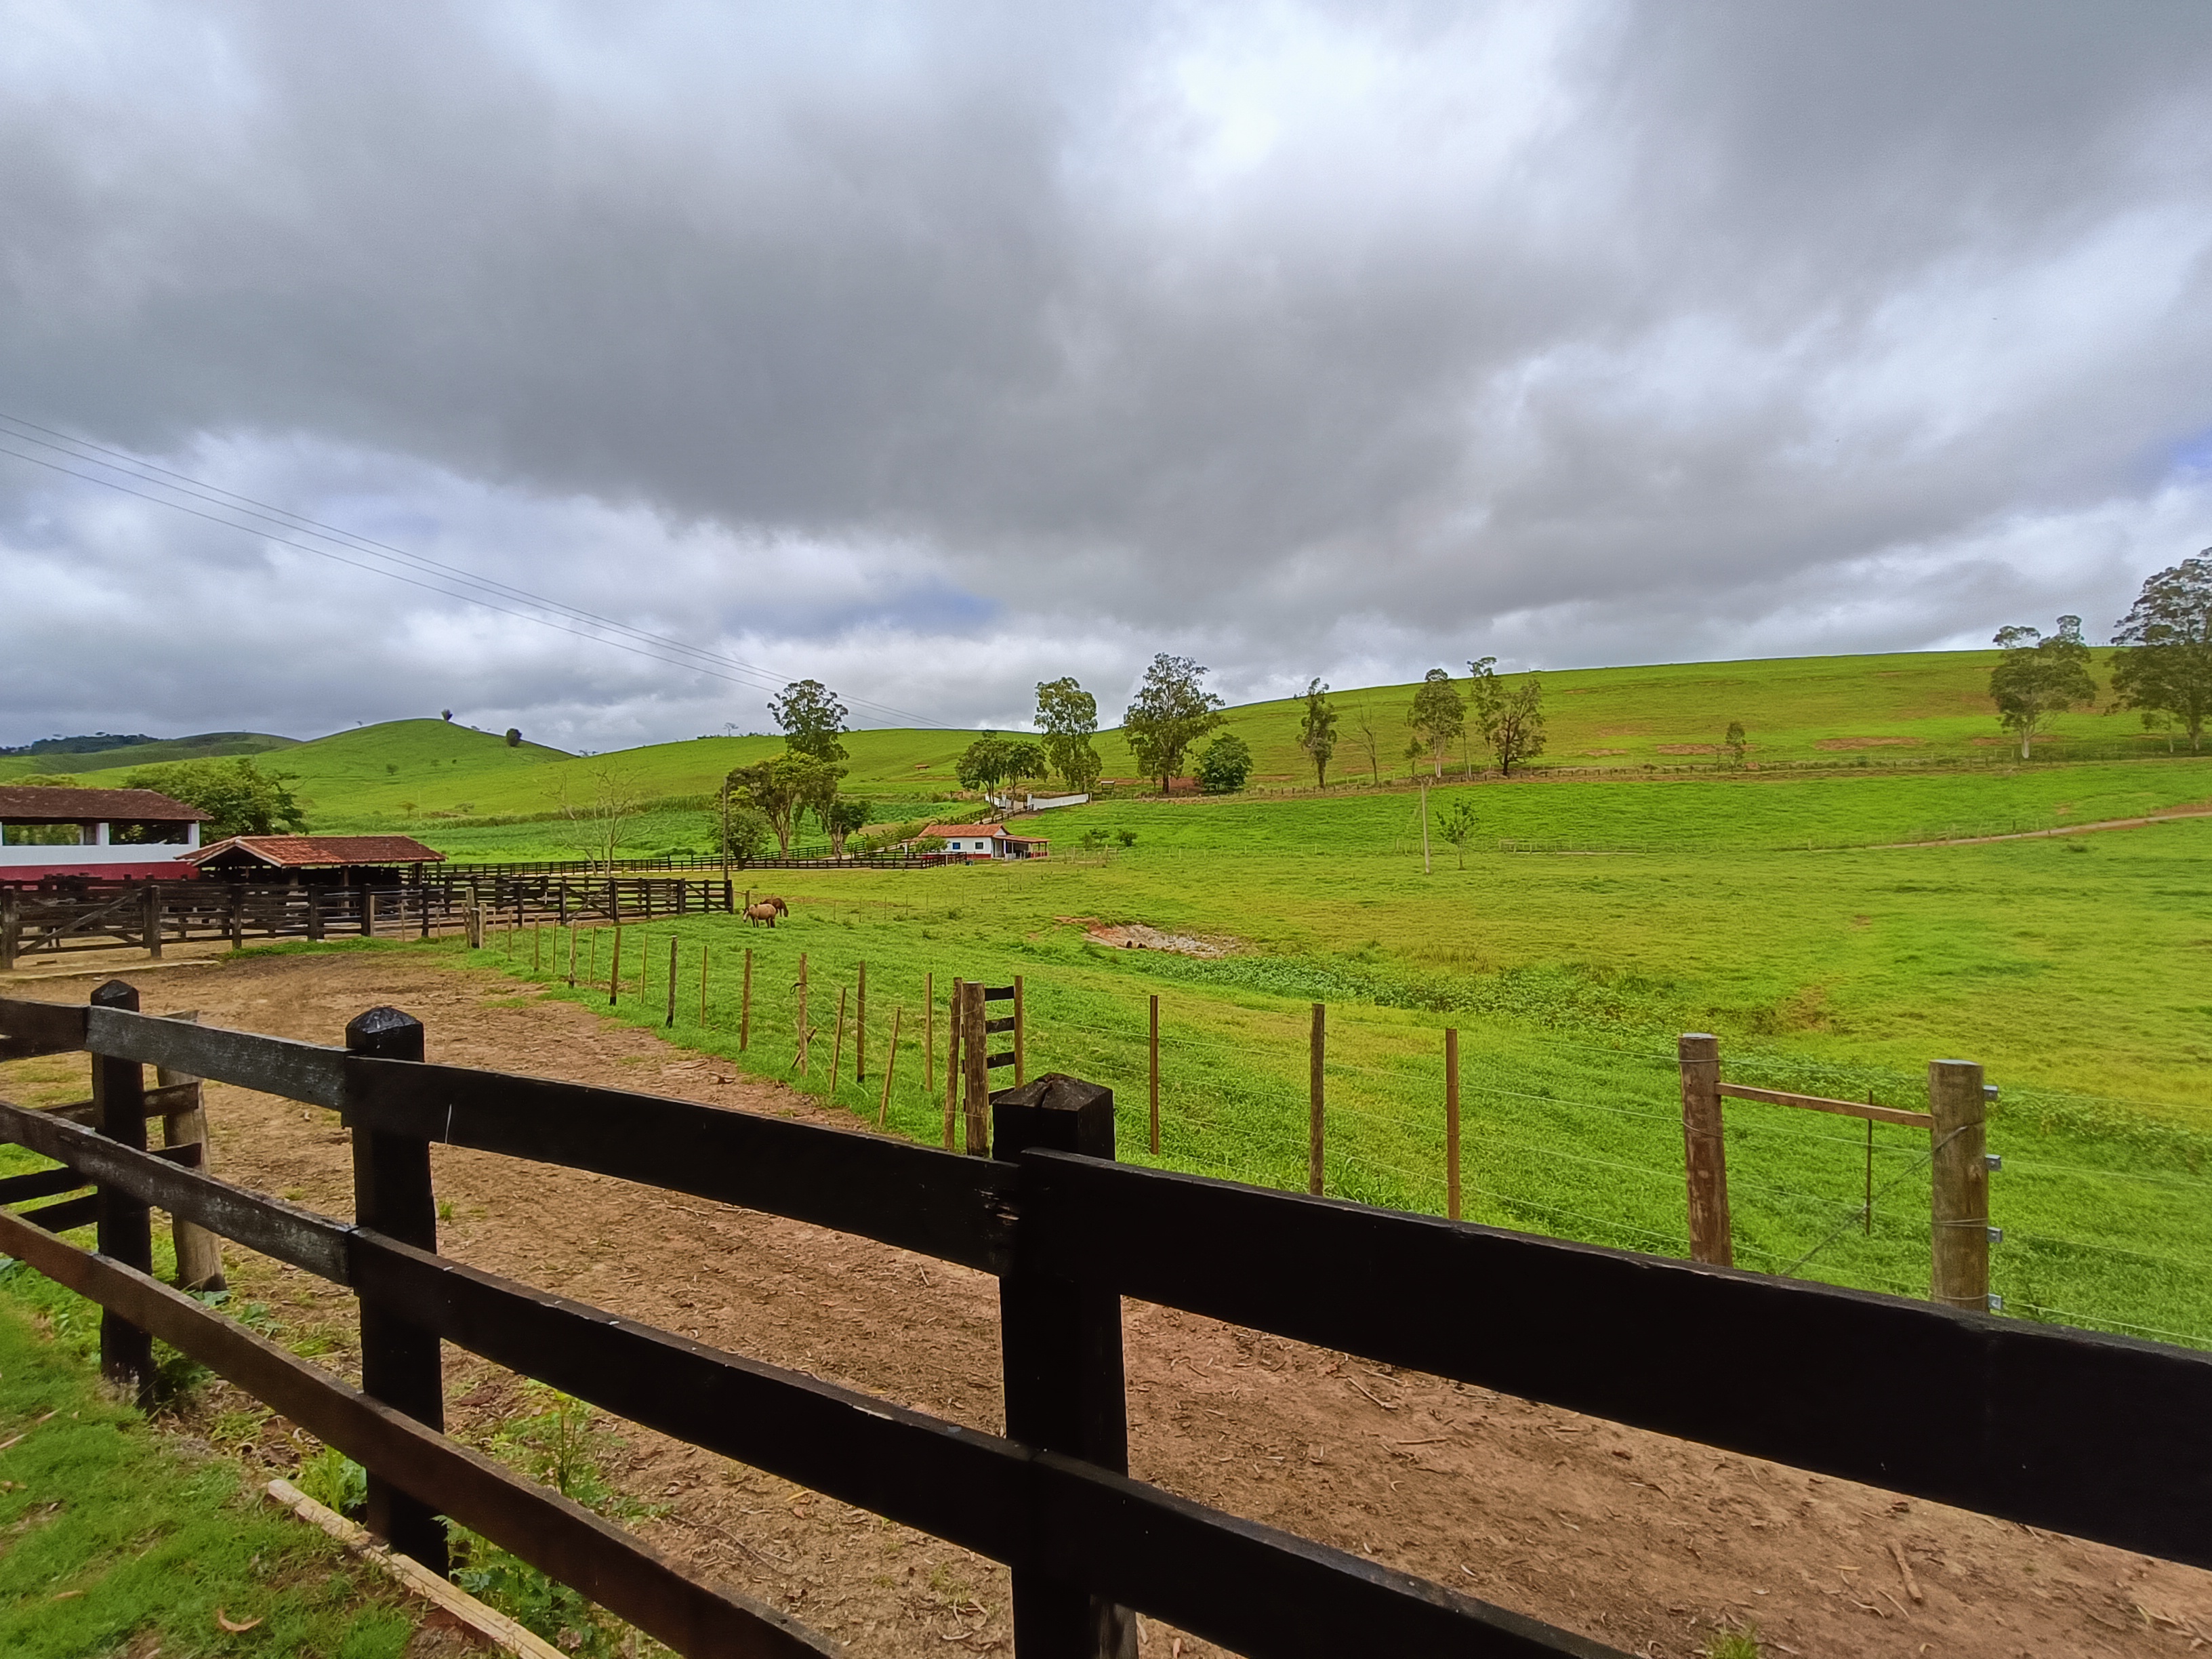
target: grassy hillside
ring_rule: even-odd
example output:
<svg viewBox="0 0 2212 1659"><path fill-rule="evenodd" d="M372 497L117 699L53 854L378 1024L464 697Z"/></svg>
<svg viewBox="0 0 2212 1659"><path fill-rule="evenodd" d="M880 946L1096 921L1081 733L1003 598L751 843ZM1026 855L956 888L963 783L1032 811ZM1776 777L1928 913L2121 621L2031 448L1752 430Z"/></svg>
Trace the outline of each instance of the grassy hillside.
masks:
<svg viewBox="0 0 2212 1659"><path fill-rule="evenodd" d="M1992 1187L1996 1285L2015 1313L2212 1341L2212 1021L2200 960L2212 931L2212 817L2079 838L1878 850L1789 850L1799 830L1875 841L1950 809L1986 816L2102 817L2212 795L2211 761L1973 774L1474 786L1503 828L1578 826L1614 842L1656 827L1652 850L1596 857L1439 852L1425 876L1407 796L1176 803L1118 801L1055 816L1056 836L1092 824L1134 830L1129 852L917 874L761 875L793 902L793 922L770 933L718 916L626 929L623 1017L659 1024L670 933L683 949L680 1038L820 1094L837 991L867 962L873 1061L867 1086L844 1080L836 1097L872 1118L892 1006L907 1010L890 1121L925 1141L940 1133L942 1097L926 1095L917 1025L924 973L935 975L940 1090L945 990L952 976L1027 980L1030 1066L1094 1078L1117 1091L1121 1156L1145 1162L1146 998L1163 1006L1164 1164L1297 1188L1304 1186L1309 1003L1328 1003L1329 1191L1410 1209L1442 1207L1441 1028L1462 1031L1469 1213L1477 1219L1607 1243L1682 1252L1681 1143L1672 1041L1683 1030L1718 1031L1731 1079L1905 1106L1924 1101L1926 1061L1947 1054L1978 1059L2002 1091L1990 1143L2006 1160ZM1881 1126L1873 1139L1877 1209L1871 1237L1859 1220L1868 1153L1863 1125L1732 1103L1729 1150L1741 1262L1924 1296L1929 1242L1924 1134ZM1085 928L1133 921L1220 939L1231 953L1212 961L1099 945ZM807 1077L793 1073L797 956L808 954L819 1038ZM752 1048L736 1056L738 958L755 953ZM718 963L706 1024L696 1020L697 950ZM583 953L604 974L613 941L605 932ZM556 990L605 1007L607 993Z"/></svg>
<svg viewBox="0 0 2212 1659"><path fill-rule="evenodd" d="M97 787L106 780L88 775L126 768L174 761L267 753L298 746L298 740L267 733L218 732L83 753L54 753L0 757L0 783L28 775L88 775L81 781Z"/></svg>

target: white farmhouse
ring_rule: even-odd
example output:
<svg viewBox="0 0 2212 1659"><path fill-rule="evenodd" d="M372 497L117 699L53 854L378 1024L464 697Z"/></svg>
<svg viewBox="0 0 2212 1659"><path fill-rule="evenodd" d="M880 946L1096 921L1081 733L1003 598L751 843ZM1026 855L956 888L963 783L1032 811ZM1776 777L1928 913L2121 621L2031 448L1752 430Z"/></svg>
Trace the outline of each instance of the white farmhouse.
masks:
<svg viewBox="0 0 2212 1659"><path fill-rule="evenodd" d="M1013 836L1000 824L951 824L929 826L922 836L943 840L945 857L963 859L1017 860L1046 857L1049 842L1043 838Z"/></svg>

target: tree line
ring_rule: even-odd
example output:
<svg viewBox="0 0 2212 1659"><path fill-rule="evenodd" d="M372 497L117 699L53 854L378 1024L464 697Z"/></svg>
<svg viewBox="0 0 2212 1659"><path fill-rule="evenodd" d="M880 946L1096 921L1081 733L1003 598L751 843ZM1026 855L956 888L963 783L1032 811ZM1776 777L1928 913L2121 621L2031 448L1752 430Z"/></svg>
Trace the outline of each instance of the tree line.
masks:
<svg viewBox="0 0 2212 1659"><path fill-rule="evenodd" d="M2147 578L2130 611L2116 623L2111 665L2112 709L2140 710L2145 730L2185 731L2192 753L2200 752L2203 728L2212 710L2212 549ZM2001 726L2019 734L2021 759L2029 759L2034 738L2060 713L2095 704L2099 695L2079 616L2061 616L2051 636L2029 626L2007 626L1993 637L2003 654L1991 672L1989 689Z"/></svg>

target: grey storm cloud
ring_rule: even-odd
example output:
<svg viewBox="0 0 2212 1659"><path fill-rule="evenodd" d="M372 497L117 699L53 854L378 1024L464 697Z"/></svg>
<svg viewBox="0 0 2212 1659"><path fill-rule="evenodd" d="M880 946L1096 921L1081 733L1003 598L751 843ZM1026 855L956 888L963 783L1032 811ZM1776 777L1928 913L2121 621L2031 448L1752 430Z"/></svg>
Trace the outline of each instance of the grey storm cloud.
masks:
<svg viewBox="0 0 2212 1659"><path fill-rule="evenodd" d="M114 5L88 11L20 1L0 12L0 408L567 602L951 722L1021 718L1030 680L1073 670L1115 698L1154 648L1194 650L1237 695L1277 694L1312 673L1401 678L1483 652L1544 665L1958 643L2063 609L2118 616L2142 574L2210 542L2212 12L2197 4L1534 4L1366 7ZM759 699L267 545L27 463L0 459L1 639L37 688L9 693L17 720L315 725L454 702L585 742L687 733ZM129 672L101 682L64 642L88 618L133 648ZM300 642L333 607L386 624L344 659Z"/></svg>

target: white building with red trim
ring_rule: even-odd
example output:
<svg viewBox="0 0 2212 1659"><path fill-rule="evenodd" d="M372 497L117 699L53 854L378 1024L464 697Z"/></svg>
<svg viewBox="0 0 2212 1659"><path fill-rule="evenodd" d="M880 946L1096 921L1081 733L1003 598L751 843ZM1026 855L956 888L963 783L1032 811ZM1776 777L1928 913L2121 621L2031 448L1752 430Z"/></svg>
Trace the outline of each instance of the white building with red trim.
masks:
<svg viewBox="0 0 2212 1659"><path fill-rule="evenodd" d="M1006 860L1047 857L1049 843L1047 838L1016 836L1000 824L933 824L917 839L935 838L944 841L943 854L951 858Z"/></svg>
<svg viewBox="0 0 2212 1659"><path fill-rule="evenodd" d="M200 828L209 813L151 790L0 785L0 885L35 885L47 878L172 879L190 878L196 872L185 856L199 846Z"/></svg>

